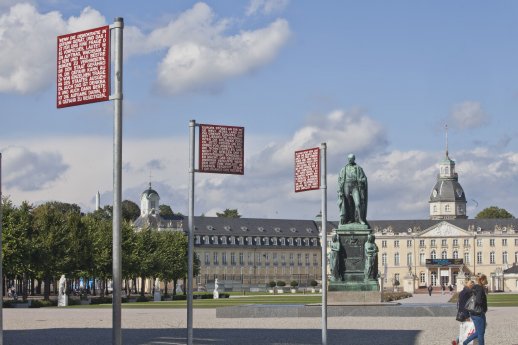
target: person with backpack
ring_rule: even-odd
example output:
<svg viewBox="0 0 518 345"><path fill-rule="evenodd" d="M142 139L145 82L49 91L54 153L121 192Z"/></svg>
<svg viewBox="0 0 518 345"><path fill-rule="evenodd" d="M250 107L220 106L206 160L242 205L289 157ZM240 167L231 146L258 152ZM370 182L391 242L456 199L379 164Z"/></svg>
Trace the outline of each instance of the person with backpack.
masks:
<svg viewBox="0 0 518 345"><path fill-rule="evenodd" d="M459 293L457 305L458 310L456 320L460 322L459 329L459 336L455 342L452 342L453 345L462 344L469 334L473 327L473 323L471 322L469 312L465 309L465 305L471 294L474 283L472 280L468 280L465 284L463 290Z"/></svg>
<svg viewBox="0 0 518 345"><path fill-rule="evenodd" d="M468 337L468 338L464 340L463 345L468 345L473 339L478 339L478 345L485 345L484 339L486 324L487 301L486 290L485 288L488 283L486 275L482 274L477 278L477 283L473 286L471 294L474 298L474 305L472 309L469 305L471 295L468 300L466 304L466 310L469 312L471 320L472 320L475 326L475 332Z"/></svg>

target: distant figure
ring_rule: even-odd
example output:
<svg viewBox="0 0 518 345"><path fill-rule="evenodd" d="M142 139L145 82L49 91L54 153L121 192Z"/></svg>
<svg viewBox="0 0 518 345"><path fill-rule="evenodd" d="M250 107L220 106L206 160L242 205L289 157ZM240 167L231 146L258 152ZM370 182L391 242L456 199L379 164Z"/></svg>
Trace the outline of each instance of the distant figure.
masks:
<svg viewBox="0 0 518 345"><path fill-rule="evenodd" d="M368 190L367 178L362 168L355 163L355 154L348 154L348 161L349 163L340 170L338 178L338 204L340 216L340 225L351 223L367 224L366 216L367 212Z"/></svg>
<svg viewBox="0 0 518 345"><path fill-rule="evenodd" d="M450 294L453 294L453 287L450 283L449 288Z"/></svg>
<svg viewBox="0 0 518 345"><path fill-rule="evenodd" d="M59 281L59 291L58 289L59 295L65 295L66 293L66 280L65 275L62 275Z"/></svg>
<svg viewBox="0 0 518 345"><path fill-rule="evenodd" d="M433 288L431 284L428 286L428 291L430 297L432 294Z"/></svg>
<svg viewBox="0 0 518 345"><path fill-rule="evenodd" d="M441 286L441 294L444 295L445 291L445 286L443 283Z"/></svg>

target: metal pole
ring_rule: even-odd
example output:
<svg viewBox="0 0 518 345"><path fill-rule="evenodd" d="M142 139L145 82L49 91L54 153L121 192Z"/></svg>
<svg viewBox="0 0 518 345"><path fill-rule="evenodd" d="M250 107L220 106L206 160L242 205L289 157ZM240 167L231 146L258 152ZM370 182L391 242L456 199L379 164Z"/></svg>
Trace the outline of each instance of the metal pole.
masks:
<svg viewBox="0 0 518 345"><path fill-rule="evenodd" d="M3 345L3 274L2 268L3 266L3 254L2 245L3 231L2 227L3 217L3 211L2 188L2 153L0 153L0 296L0 300L2 303L0 303L0 345Z"/></svg>
<svg viewBox="0 0 518 345"><path fill-rule="evenodd" d="M322 256L322 327L322 344L327 345L327 174L326 143L321 143L321 154L322 158L321 165L321 172L322 208L322 236L321 240Z"/></svg>
<svg viewBox="0 0 518 345"><path fill-rule="evenodd" d="M189 135L190 133L189 142L189 205L188 226L189 230L188 239L188 270L187 293L187 345L193 345L193 290L192 286L193 276L194 241L194 193L195 171L195 128L196 124L194 119L189 122Z"/></svg>
<svg viewBox="0 0 518 345"><path fill-rule="evenodd" d="M112 306L113 310L112 315L112 345L122 345L121 316L121 292L122 272L121 245L121 218L122 208L121 204L122 184L122 108L123 91L122 89L123 69L123 18L115 18L113 26L115 44L114 45L114 95L110 98L114 100L114 131L113 154L113 237L113 301Z"/></svg>

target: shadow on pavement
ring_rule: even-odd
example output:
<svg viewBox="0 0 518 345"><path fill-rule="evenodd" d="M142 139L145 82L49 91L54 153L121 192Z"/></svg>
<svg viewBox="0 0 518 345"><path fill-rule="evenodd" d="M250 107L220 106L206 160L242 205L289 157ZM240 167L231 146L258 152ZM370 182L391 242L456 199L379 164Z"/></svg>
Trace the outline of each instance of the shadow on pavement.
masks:
<svg viewBox="0 0 518 345"><path fill-rule="evenodd" d="M274 345L303 344L314 345L323 343L321 330L317 329L305 330L295 329L193 329L193 343L197 345L260 345L267 344ZM64 329L16 330L4 331L4 344L9 345L14 344L19 345L32 344L45 345L64 344L87 345L108 345L112 343L112 334L111 329L88 328L80 329L62 328ZM393 345L412 345L417 343L417 338L420 331L416 330L346 330L328 329L327 344L354 345L370 345L374 344ZM185 329L122 329L122 341L123 345L142 345L146 344L163 345L185 345L187 333Z"/></svg>

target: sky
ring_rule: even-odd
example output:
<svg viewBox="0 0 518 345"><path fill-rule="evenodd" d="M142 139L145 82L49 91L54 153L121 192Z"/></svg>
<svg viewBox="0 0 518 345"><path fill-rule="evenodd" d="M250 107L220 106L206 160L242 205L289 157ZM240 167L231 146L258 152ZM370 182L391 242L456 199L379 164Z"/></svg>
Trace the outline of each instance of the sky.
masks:
<svg viewBox="0 0 518 345"><path fill-rule="evenodd" d="M421 219L429 218L429 199L446 147L446 124L449 150L466 195L469 219L488 206L502 207L518 217L518 20L518 1L491 2L474 0L419 2L409 0L383 1L240 0L199 2L184 0L123 1L79 0L0 0L0 151L2 155L2 194L17 204L26 201L36 205L53 200L78 204L85 213L94 210L96 192L101 193L101 206L111 204L113 192L113 102L109 101L60 109L56 108L56 36L112 24L117 16L124 18L123 115L123 152L122 197L139 203L141 194L151 182L164 204L170 205L174 212L188 213L188 167L189 119L202 123L245 127L245 175L196 174L194 214L212 216L226 208L237 209L244 218L314 219L321 209L321 191L294 192L294 151L327 144L327 187L328 219L337 220L337 174L351 152L369 179L368 220Z"/></svg>

